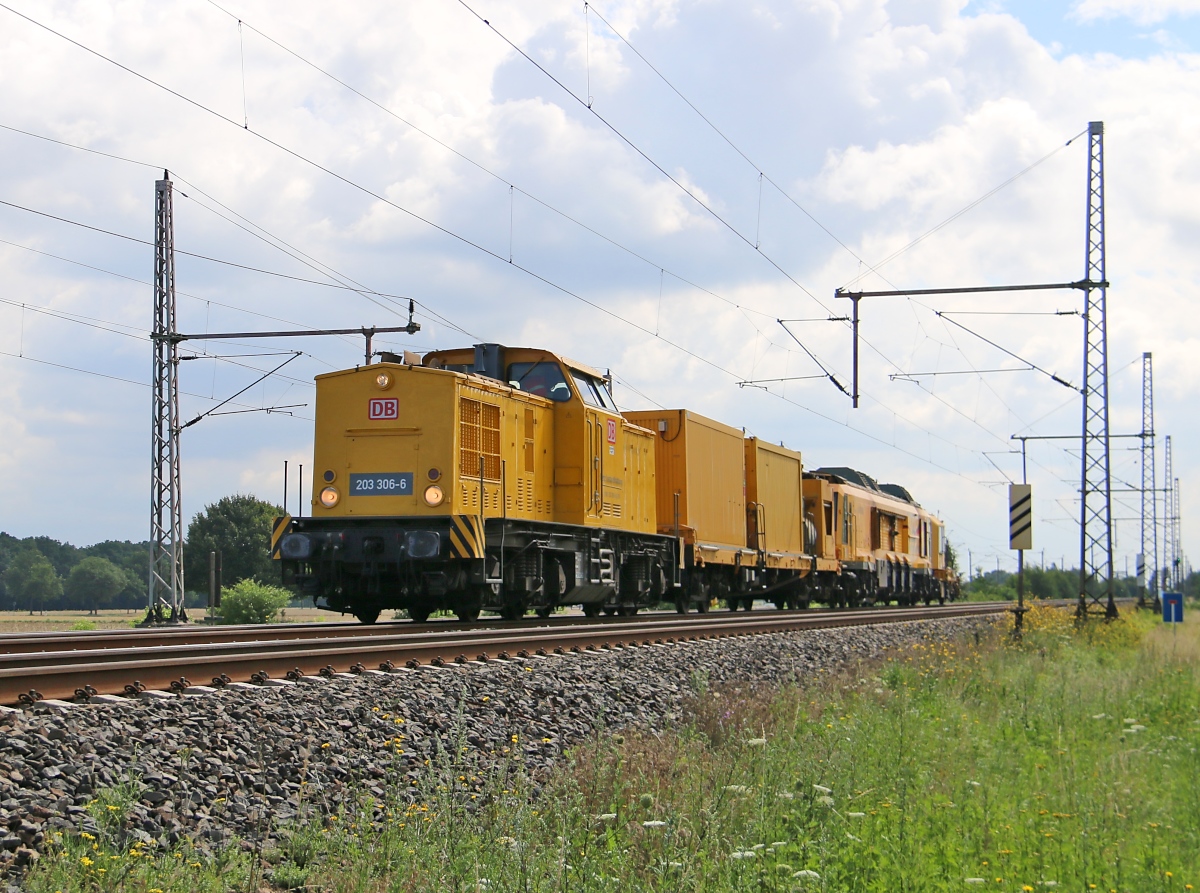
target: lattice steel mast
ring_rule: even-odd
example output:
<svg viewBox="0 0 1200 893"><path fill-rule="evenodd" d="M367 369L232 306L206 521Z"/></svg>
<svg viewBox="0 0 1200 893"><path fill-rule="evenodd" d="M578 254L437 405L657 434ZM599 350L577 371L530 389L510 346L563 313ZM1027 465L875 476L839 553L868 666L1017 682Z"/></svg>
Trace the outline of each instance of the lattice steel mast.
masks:
<svg viewBox="0 0 1200 893"><path fill-rule="evenodd" d="M182 554L183 536L179 439L180 430L177 382L179 361L176 334L176 308L173 230L172 185L168 172L164 170L164 177L155 184L155 234L152 399L151 512L151 548L148 585L149 616L156 620L185 620Z"/></svg>
<svg viewBox="0 0 1200 893"><path fill-rule="evenodd" d="M1145 607L1153 606L1155 610L1160 610L1159 588L1157 495L1155 467L1156 449L1154 423L1152 354L1146 351L1143 355L1142 385L1141 478L1141 549L1137 571L1139 579L1139 605Z"/></svg>
<svg viewBox="0 0 1200 893"><path fill-rule="evenodd" d="M1179 477L1174 477L1173 482L1173 510L1172 543L1173 562L1172 569L1172 591L1181 592L1185 578L1184 558L1181 539L1181 498Z"/></svg>
<svg viewBox="0 0 1200 893"><path fill-rule="evenodd" d="M1174 503L1172 443L1171 436L1165 436L1164 456L1164 519L1163 523L1164 545L1162 576L1162 584L1165 592L1173 589L1176 561L1174 532L1175 528L1175 514Z"/></svg>
<svg viewBox="0 0 1200 893"><path fill-rule="evenodd" d="M1108 364L1107 354L1104 196L1103 122L1089 122L1088 218L1085 261L1085 285L1083 399L1081 458L1081 537L1080 590L1077 614L1084 618L1090 610L1099 609L1109 618L1117 617L1113 586L1113 553L1110 464Z"/></svg>

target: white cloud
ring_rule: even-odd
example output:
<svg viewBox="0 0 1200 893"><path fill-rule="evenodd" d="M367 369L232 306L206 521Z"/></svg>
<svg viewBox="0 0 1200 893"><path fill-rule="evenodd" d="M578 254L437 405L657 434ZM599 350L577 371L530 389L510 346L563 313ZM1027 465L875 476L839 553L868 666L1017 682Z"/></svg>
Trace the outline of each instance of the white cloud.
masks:
<svg viewBox="0 0 1200 893"><path fill-rule="evenodd" d="M1079 0L1072 9L1072 16L1080 21L1088 22L1105 19L1128 18L1140 25L1152 25L1163 21L1172 16L1188 16L1200 12L1200 3L1195 0Z"/></svg>

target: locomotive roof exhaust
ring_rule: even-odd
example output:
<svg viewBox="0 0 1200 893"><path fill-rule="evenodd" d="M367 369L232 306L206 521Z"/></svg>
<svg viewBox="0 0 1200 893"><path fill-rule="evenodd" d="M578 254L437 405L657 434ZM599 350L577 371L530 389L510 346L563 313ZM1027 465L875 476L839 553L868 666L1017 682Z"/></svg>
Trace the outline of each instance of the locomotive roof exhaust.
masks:
<svg viewBox="0 0 1200 893"><path fill-rule="evenodd" d="M504 382L505 358L505 346L495 343L474 344L474 357L473 370L475 374L483 375Z"/></svg>

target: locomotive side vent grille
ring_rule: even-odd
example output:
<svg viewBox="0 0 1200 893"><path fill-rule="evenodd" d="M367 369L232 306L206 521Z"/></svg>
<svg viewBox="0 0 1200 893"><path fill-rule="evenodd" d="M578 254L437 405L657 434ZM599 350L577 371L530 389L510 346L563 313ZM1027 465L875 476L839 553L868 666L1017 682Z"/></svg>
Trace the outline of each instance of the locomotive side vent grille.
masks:
<svg viewBox="0 0 1200 893"><path fill-rule="evenodd" d="M465 398L460 399L459 425L460 443L460 475L466 478L478 478L480 474L480 460L483 460L483 475L486 480L496 481L500 479L501 462L500 453L500 407Z"/></svg>

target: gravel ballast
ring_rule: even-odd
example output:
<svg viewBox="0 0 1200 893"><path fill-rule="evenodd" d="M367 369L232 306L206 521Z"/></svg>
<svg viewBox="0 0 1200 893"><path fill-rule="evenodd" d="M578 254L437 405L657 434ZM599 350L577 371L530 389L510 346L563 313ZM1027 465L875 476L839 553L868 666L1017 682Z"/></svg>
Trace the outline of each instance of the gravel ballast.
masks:
<svg viewBox="0 0 1200 893"><path fill-rule="evenodd" d="M443 753L464 754L481 778L493 767L519 759L534 779L552 768L566 749L602 729L637 728L657 731L678 721L696 678L703 677L709 686L748 682L785 682L915 642L959 638L992 624L991 618L976 617L749 636L462 665L304 680L291 685L226 689L209 694L106 701L71 707L40 706L0 715L0 873L17 873L36 860L52 832L98 831L86 806L100 792L124 786L135 800L127 827L130 840L171 846L186 838L203 852L228 841L261 839L307 810L334 812L360 797L419 797L420 779Z"/></svg>

